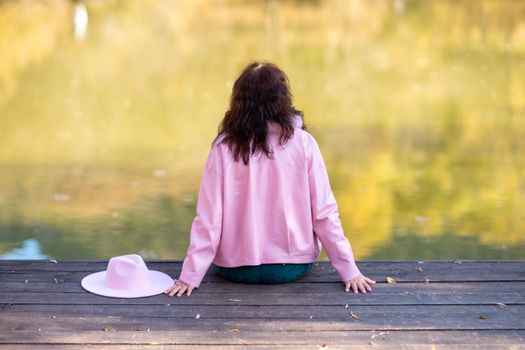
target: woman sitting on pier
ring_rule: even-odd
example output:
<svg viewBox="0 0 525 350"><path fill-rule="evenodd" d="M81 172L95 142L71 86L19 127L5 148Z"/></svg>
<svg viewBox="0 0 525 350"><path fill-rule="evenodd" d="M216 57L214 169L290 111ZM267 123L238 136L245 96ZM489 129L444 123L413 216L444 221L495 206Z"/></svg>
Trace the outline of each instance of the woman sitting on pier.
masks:
<svg viewBox="0 0 525 350"><path fill-rule="evenodd" d="M342 229L336 202L331 189L327 172L318 144L303 123L303 113L293 107L287 75L273 63L256 62L247 66L234 84L230 102L230 107L220 125L218 134L213 142L204 168L199 191L196 216L192 224L189 245L179 278L165 293L172 296L190 295L193 289L198 288L208 268L224 278L241 283L283 283L293 281L309 273L324 246L332 264L344 284L345 291L349 292L351 287L354 293L370 291L374 281L362 275L355 263L351 246Z"/></svg>

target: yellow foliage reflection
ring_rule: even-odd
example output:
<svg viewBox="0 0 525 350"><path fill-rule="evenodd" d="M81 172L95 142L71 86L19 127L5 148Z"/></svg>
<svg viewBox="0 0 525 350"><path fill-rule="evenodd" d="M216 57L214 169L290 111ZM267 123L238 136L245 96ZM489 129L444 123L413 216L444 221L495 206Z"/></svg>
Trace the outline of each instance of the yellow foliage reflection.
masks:
<svg viewBox="0 0 525 350"><path fill-rule="evenodd" d="M180 258L184 257L202 166L227 104L232 85L241 68L252 59L268 59L280 65L289 75L297 107L305 112L306 121L323 150L344 226L358 259L378 258L401 237L418 239L402 258L418 258L420 239L437 240L441 237L472 238L479 249L454 258L484 258L492 247L508 247L509 257L523 258L525 227L525 79L525 2L509 0L447 1L360 0L290 1L179 0L86 1L89 23L83 40L75 40L72 20L76 3L64 0L10 1L0 4L0 243L0 252L8 251L28 237L41 239L46 254L56 257L106 257L135 250L154 251L157 257ZM118 248L113 242L124 237L126 243Z"/></svg>

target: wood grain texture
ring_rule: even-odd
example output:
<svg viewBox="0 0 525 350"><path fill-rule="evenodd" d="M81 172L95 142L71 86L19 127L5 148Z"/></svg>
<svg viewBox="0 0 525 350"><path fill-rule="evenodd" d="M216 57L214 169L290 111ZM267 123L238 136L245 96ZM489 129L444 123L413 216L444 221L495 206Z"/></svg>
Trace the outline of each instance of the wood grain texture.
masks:
<svg viewBox="0 0 525 350"><path fill-rule="evenodd" d="M83 291L79 282L86 274L106 269L107 261L0 261L0 349L126 349L135 348L158 349L318 349L325 345L330 349L397 348L426 349L436 346L457 349L468 347L499 349L525 349L525 261L462 260L442 261L373 261L357 262L362 273L377 281L371 293L362 294L345 293L336 273L328 261L318 261L310 274L293 283L274 285L236 284L208 273L200 287L189 297L169 297L165 295L133 299L105 298ZM148 267L178 277L182 261L147 261ZM393 277L397 283L387 283L386 277Z"/></svg>

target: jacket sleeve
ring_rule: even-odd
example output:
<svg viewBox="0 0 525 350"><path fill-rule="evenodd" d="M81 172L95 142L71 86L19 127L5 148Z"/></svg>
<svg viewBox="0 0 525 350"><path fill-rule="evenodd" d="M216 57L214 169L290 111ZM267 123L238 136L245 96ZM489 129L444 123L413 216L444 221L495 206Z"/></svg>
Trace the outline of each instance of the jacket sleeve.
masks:
<svg viewBox="0 0 525 350"><path fill-rule="evenodd" d="M351 246L343 231L339 216L337 204L330 185L327 170L323 158L316 140L310 135L308 162L308 174L311 203L313 226L314 232L320 240L326 251L332 265L344 283L358 276L360 272L355 262Z"/></svg>
<svg viewBox="0 0 525 350"><path fill-rule="evenodd" d="M222 162L218 148L214 145L209 153L204 169L199 190L196 214L191 226L190 239L186 257L184 260L181 273L179 277L180 280L194 287L198 288L204 276L215 257L221 236L222 228L222 211L223 185L222 177L223 171Z"/></svg>

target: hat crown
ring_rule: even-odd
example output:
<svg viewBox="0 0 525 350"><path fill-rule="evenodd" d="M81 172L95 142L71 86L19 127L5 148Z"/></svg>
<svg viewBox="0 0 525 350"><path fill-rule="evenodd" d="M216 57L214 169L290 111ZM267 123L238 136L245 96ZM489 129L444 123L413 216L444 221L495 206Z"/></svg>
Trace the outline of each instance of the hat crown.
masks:
<svg viewBox="0 0 525 350"><path fill-rule="evenodd" d="M150 280L148 270L145 263L140 255L134 254L130 254L111 258L108 264L106 276L104 281L107 287L122 290L130 290L150 287Z"/></svg>

